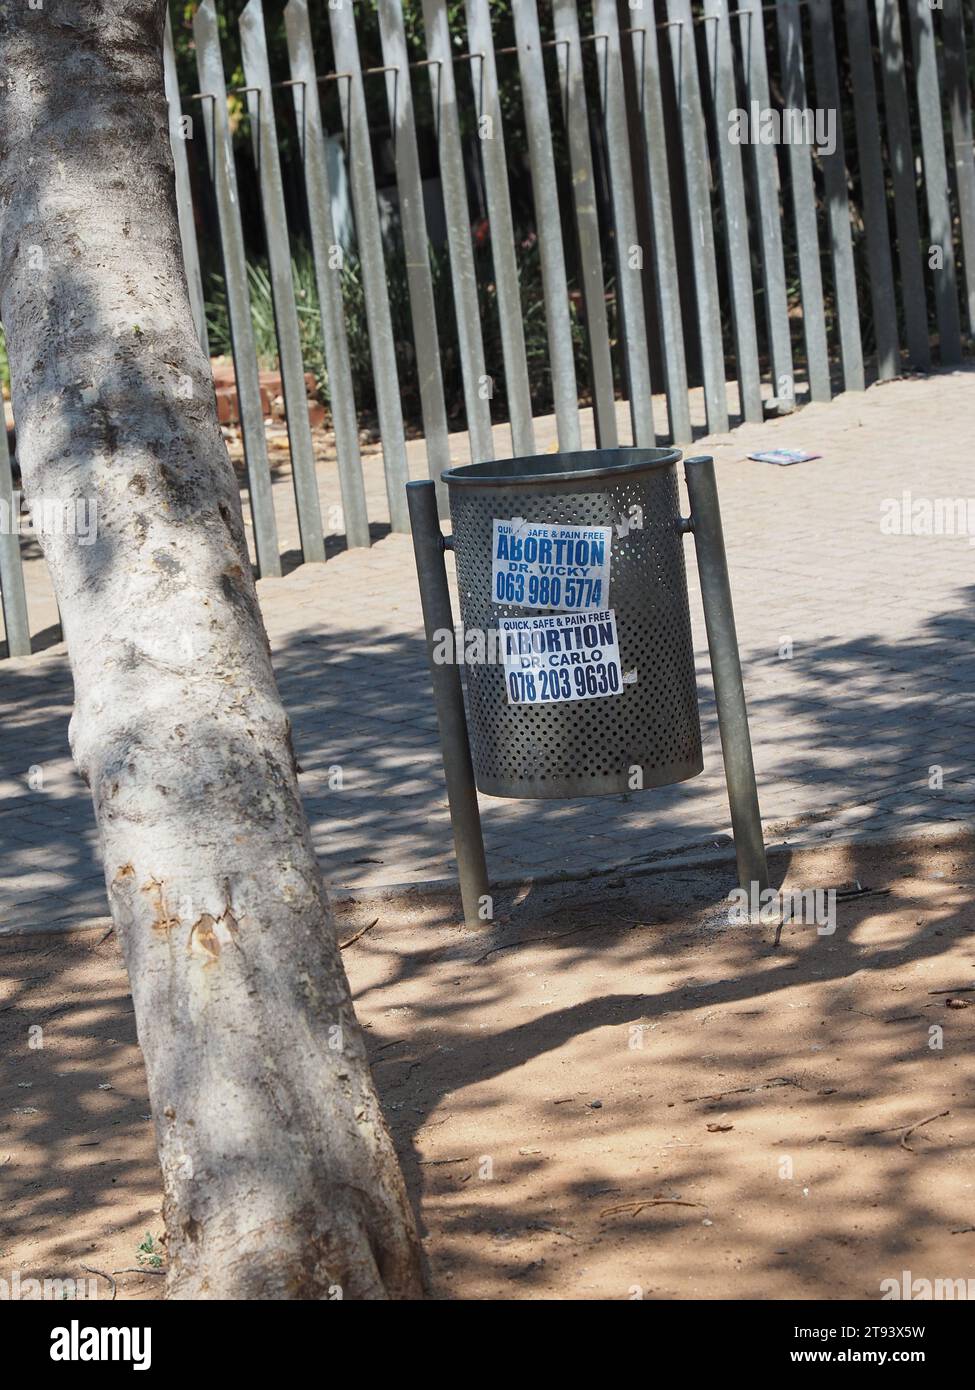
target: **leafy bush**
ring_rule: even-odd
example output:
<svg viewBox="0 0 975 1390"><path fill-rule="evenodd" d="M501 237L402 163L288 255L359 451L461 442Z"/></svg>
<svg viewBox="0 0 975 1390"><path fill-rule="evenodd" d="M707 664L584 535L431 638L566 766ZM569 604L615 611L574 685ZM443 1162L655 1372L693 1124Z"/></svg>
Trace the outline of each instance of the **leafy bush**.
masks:
<svg viewBox="0 0 975 1390"><path fill-rule="evenodd" d="M250 262L247 267L247 274L252 326L260 370L276 370L278 357L273 298L269 270L264 262ZM302 348L307 370L317 372L314 362L315 351L320 352L320 328L318 322L318 303L310 255L303 254L292 263ZM206 315L211 351L215 355L231 355L232 347L226 287L223 277L215 273L210 278L206 303Z"/></svg>
<svg viewBox="0 0 975 1390"><path fill-rule="evenodd" d="M554 408L538 239L532 234L521 240L516 247L530 389L534 415L545 414ZM387 288L404 417L408 425L421 429L422 423L405 256L401 242L386 247ZM342 271L342 293L354 395L360 417L374 417L376 403L369 330L360 261L347 254ZM465 428L463 381L451 286L448 249L430 248L430 266L439 335L441 364L449 422L453 429ZM291 264L305 370L314 373L322 402L329 403L329 385L323 350L317 289L311 250L300 242ZM495 419L507 419L500 321L489 241L475 238L475 254L482 333L487 370L497 378L492 408ZM248 283L256 350L261 370L275 369L278 358L271 279L265 262L248 264ZM207 318L212 353L224 355L232 352L225 283L214 273L208 285ZM585 332L570 284L570 314L577 369L581 389L587 378Z"/></svg>

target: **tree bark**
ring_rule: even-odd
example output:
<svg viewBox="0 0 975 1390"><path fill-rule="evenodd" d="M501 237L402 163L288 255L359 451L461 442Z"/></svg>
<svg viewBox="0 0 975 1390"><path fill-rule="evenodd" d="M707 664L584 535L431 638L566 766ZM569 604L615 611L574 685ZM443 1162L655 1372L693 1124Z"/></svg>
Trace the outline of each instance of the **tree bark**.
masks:
<svg viewBox="0 0 975 1390"><path fill-rule="evenodd" d="M32 510L44 499L97 508L97 540L87 545L66 529L41 537L58 598L76 686L71 747L94 800L112 914L130 977L164 1180L170 1298L369 1298L421 1296L419 1245L400 1172L374 1091L299 793L287 719L276 688L245 543L238 486L219 431L208 363L196 341L180 253L162 69L163 0L18 0L0 9L0 309L10 352L20 467Z"/></svg>

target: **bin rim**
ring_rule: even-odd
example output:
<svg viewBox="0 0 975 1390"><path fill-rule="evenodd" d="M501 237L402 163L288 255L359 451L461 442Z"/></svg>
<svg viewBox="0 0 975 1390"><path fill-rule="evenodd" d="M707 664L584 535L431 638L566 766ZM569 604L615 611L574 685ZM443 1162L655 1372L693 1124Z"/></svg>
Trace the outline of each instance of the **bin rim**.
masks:
<svg viewBox="0 0 975 1390"><path fill-rule="evenodd" d="M613 477L673 466L682 459L682 450L675 448L652 448L624 446L615 448L560 452L485 461L448 468L442 471L441 480L448 485L472 485L482 487L502 487L540 485L579 480L609 480Z"/></svg>

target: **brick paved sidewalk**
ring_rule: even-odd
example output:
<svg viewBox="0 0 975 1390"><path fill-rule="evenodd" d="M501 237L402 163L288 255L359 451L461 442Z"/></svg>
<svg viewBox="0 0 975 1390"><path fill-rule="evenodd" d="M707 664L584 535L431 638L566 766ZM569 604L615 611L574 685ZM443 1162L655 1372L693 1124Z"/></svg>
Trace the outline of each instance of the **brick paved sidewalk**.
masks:
<svg viewBox="0 0 975 1390"><path fill-rule="evenodd" d="M715 453L767 839L893 835L919 823L975 822L975 651L972 644L975 549L967 535L890 535L880 528L886 499L970 498L975 523L972 447L975 371L896 382L805 409L790 418L701 440L694 451ZM387 535L367 551L341 551L324 566L302 566L283 579L260 581L260 592L285 701L292 715L304 793L325 872L332 886L347 888L450 878L454 865L409 538ZM0 879L0 930L61 928L107 913L87 793L70 767L66 742L71 683L62 646L36 656L0 664L0 824L4 829ZM491 874L500 879L645 863L679 849L718 843L730 832L691 545L688 554L705 739L706 772L682 786L618 798L542 803L482 799ZM759 446L798 446L823 453L819 461L784 469L745 460ZM46 603L39 564L30 577L32 604ZM381 461L368 460L370 494L381 494ZM538 422L538 450L553 447L553 422ZM425 476L422 443L410 446L413 476ZM334 478L322 476L323 505L336 493Z"/></svg>

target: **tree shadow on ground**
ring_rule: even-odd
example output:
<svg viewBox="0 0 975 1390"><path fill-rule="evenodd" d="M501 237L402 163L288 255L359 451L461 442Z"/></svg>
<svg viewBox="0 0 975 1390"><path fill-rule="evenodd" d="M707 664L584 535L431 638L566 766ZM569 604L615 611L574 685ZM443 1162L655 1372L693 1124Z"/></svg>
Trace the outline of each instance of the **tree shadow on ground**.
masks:
<svg viewBox="0 0 975 1390"><path fill-rule="evenodd" d="M974 586L953 596L954 607L929 619L909 640L895 642L878 635L823 642L786 683L771 681L783 663L743 653L762 803L770 839L782 838L847 806L860 833L891 833L917 820L969 820L975 803L975 773L968 750L975 732L975 650L971 641ZM335 886L452 877L454 864L434 709L422 635L417 630L379 636L365 627L337 632L330 627L327 580L311 599L300 596L302 629L275 650L275 666L285 704L293 720L302 791L327 880ZM87 790L68 764L67 735L72 686L64 656L53 652L43 660L0 667L0 764L7 779L0 925L18 926L18 905L39 902L39 888L53 896L51 919L71 920L70 896L100 880ZM625 797L539 802L484 799L483 820L490 862L501 879L559 872L583 874L617 866L638 867L674 850L727 843L727 817L715 714L705 655L698 656L706 771L691 782ZM943 769L943 786L929 785L937 768ZM355 602L344 586L334 602Z"/></svg>
<svg viewBox="0 0 975 1390"><path fill-rule="evenodd" d="M620 1251L619 1295L651 1278L657 1246L669 1230L683 1243L660 1253L665 1293L686 1297L721 1271L727 1246L752 1219L771 1227L755 1234L743 1297L780 1296L786 1273L794 1297L878 1296L877 1271L898 1276L936 1235L970 1226L970 1197L960 1190L975 1141L966 1097L972 1070L972 1011L945 1012L950 989L971 989L971 842L950 862L957 879L935 881L926 850L905 848L884 866L850 846L828 883L858 872L889 895L844 905L833 937L795 926L775 948L771 929L732 929L718 910L730 883L724 870L627 879L607 898L605 884L552 888L500 906L502 922L480 934L458 932L455 906L421 940L391 926L362 938L352 970L358 1012L367 1020L375 1075L440 1265L463 1259L465 1287L496 1288L517 1277L510 1296L525 1296L533 1286L553 1297L553 1269L533 1268L533 1248L496 1246L554 1226L593 1246L610 1239ZM951 1116L903 1149L897 1127L944 1109ZM701 1251L701 1220L721 1226L721 1253ZM693 1220L685 1210L635 1201L675 1195L700 1208ZM574 1281L571 1245L543 1259ZM710 1280L709 1296L734 1296L734 1286ZM710 1120L741 1137L717 1139L706 1127ZM937 1274L960 1275L942 1249ZM931 1026L947 1031L943 1050L931 1046ZM938 892L937 905L919 895L914 879ZM971 1251L960 1243L950 1251L963 1266ZM773 862L777 880L787 873L787 854ZM492 1159L494 1188L481 1170ZM616 1200L625 1210L600 1220Z"/></svg>
<svg viewBox="0 0 975 1390"><path fill-rule="evenodd" d="M959 1275L943 1247L963 1263L969 1246L949 1233L970 1225L971 1127L972 1009L948 1013L940 989L970 987L975 855L970 841L933 858L920 846L885 855L851 846L832 852L828 883L856 874L887 895L842 906L834 936L796 925L775 945L772 929L731 927L725 910L730 873L722 867L500 894L495 923L468 932L449 896L343 904L338 924L373 1070L428 1245L435 1293L448 1298L456 1275L461 1296L581 1296L579 1256L592 1268L598 1296L623 1297L637 1284L650 1296L876 1297L878 1273ZM125 974L112 941L89 932L2 942L0 1145L7 1195L0 1248L34 1270L77 1276L80 1263L113 1270L129 1265L146 1229L157 1229L158 1174ZM898 1127L944 1110L951 1113L901 1146ZM153 1296L152 1278L134 1275L124 1295ZM773 858L775 880L796 869L788 851ZM943 1049L929 1046L932 1024L946 1029ZM930 1263L932 1232L941 1240L941 1264ZM43 1049L30 1046L36 1028L43 1028Z"/></svg>
<svg viewBox="0 0 975 1390"><path fill-rule="evenodd" d="M655 1165L670 1119L648 1103L701 1066L702 1018L738 1016L747 1021L720 1038L712 1067L750 1088L724 1100L739 1127L764 1124L768 1080L784 1077L804 1108L783 1143L816 1164L834 1142L870 1179L853 1193L846 1172L820 1164L816 1229L792 1215L787 1257L765 1241L741 1290L789 1276L810 1296L840 1297L856 1274L836 1282L836 1252L882 1249L896 1275L916 1250L916 1233L945 1228L956 1208L930 1185L931 1159L954 1165L962 1153L946 1129L921 1136L925 1166L878 1129L898 1123L933 1066L948 1066L943 1087L961 1098L958 1052L932 1053L925 1042L929 1022L943 1023L943 1000L925 992L941 962L972 932L968 866L946 885L963 896L919 920L914 895L899 884L927 876L924 848L905 849L885 885L901 918L878 936L874 902L851 907L835 938L812 945L714 929L733 879L731 867L654 877L640 798L503 805L486 816L489 845L562 839L568 865L582 871L622 844L614 871L592 881L497 894L495 922L476 935L458 928L455 903L431 899L429 926L413 937L403 922L423 899L399 899L347 954L380 1091L422 1216L446 1248L462 1248L468 1280L509 1278L491 1231L541 1232L573 1197L582 1204L669 1186L755 1213L782 1193L764 1168L690 1141L678 1161ZM971 588L906 642L872 635L824 644L791 690L765 691L761 662L751 662L753 732L764 761L799 786L815 786L825 812L853 781L860 832L971 821L973 781L966 732L972 730ZM17 1117L17 1145L30 1156L10 1169L18 1194L6 1238L28 1241L89 1211L147 1201L155 1171L144 1099L131 1080L120 1095L100 1091L111 1071L112 1038L134 1047L130 1006L118 968L112 989L87 986L74 943L99 941L91 932L83 938L5 942L8 991L3 1005L4 1109L36 1111ZM379 637L365 629L338 637L312 612L306 629L275 653L317 844L333 881L364 844L382 862L452 867L444 851L449 835L423 644L418 632ZM0 670L6 790L3 879L45 903L45 925L78 918L79 892L105 907L84 788L65 761L71 682L63 658L55 654ZM629 1143L636 1158L621 1178L619 1159L593 1150L589 1103L572 1103L554 1142L545 1116L518 1111L523 1143L501 1142L516 1196L478 1185L475 1159L490 1151L492 1128L531 1091L533 1070L571 1057L567 1091L594 1077L609 1092L633 1028L673 1030L678 1039L651 1097L638 1085L616 1097L607 1147ZM750 1040L748 1019L781 1015L796 989L814 990L823 1057L812 1060L814 1086L797 1070L794 1029L782 1023ZM598 1239L646 1245L686 1231L683 1208L659 1207L596 1220ZM706 779L651 794L657 816L686 845L714 813ZM560 981L580 980L580 997L553 1007L543 1000L523 1022L510 1014L528 962ZM423 1143L451 1105L462 1118L471 1149L428 1168ZM28 1052L29 1027L53 1024L65 1040L87 1045L67 1081L58 1076L58 1049ZM837 1068L842 1072L842 1134L817 1138L814 1113ZM551 1182L533 1154L535 1129L562 1152L581 1152L580 1171ZM667 1279L691 1288L707 1255L693 1241L668 1256ZM544 1286L547 1275L512 1250L519 1297ZM84 1144L106 1145L104 1161L83 1172L74 1160ZM715 764L717 744L712 701L704 700L705 741ZM52 991L54 1015L34 1007L32 990ZM791 869L789 851L772 861L776 883ZM374 911L365 899L347 908L358 922ZM941 791L928 784L932 765L945 769ZM48 771L39 787L26 783L31 766ZM950 1020L956 1035L973 1015L962 1011ZM544 1106L561 1099L545 1075ZM693 1095L722 1089L696 1077ZM693 1114L701 1122L714 1104L703 1099ZM473 1232L488 1241L479 1252L466 1243ZM808 732L797 740L792 723L801 717ZM598 843L584 851L597 815ZM875 991L898 989L880 1006ZM767 1137L768 1164L780 1141ZM549 1254L548 1273L564 1264Z"/></svg>

